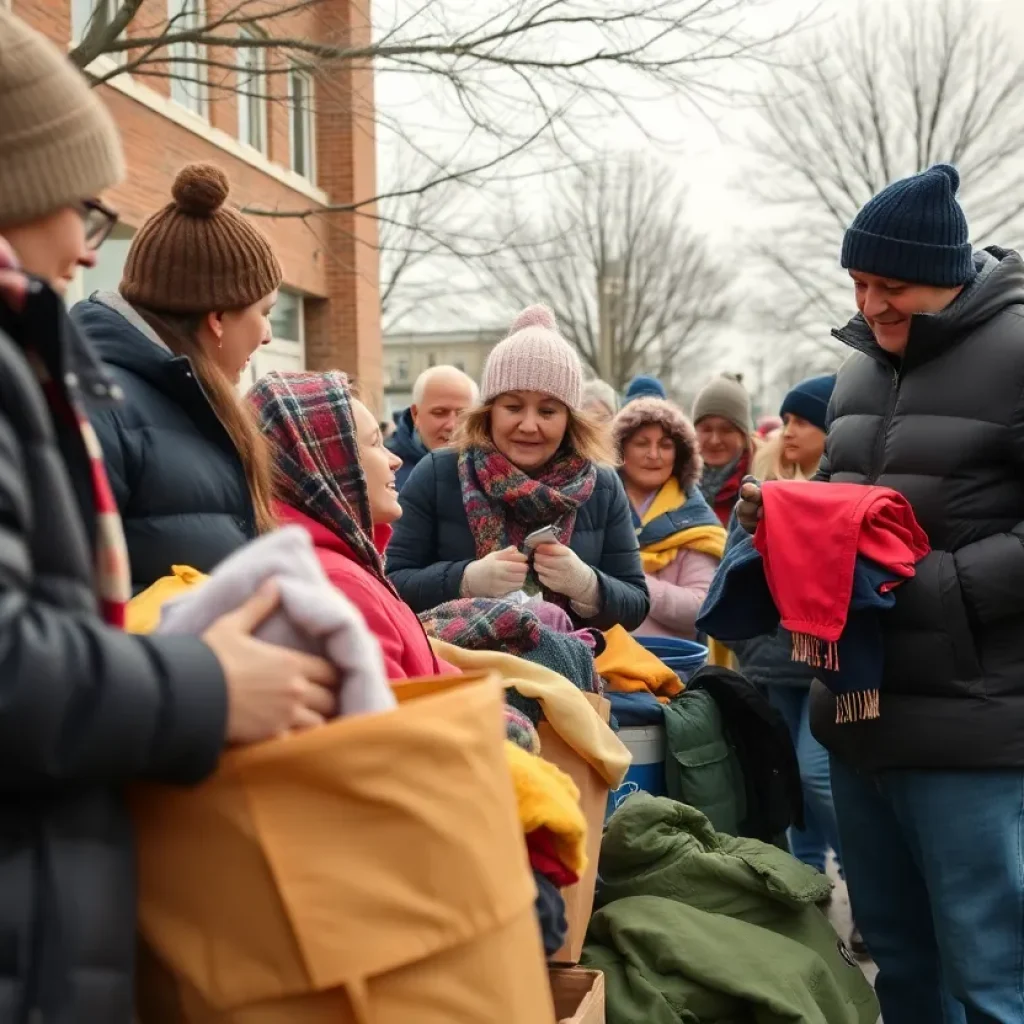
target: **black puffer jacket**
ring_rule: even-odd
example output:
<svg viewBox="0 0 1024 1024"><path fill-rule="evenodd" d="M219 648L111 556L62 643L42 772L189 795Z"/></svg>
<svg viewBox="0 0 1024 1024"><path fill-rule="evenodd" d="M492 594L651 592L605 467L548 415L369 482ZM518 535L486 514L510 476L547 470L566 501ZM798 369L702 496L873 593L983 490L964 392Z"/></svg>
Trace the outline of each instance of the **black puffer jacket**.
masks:
<svg viewBox="0 0 1024 1024"><path fill-rule="evenodd" d="M101 294L74 306L71 319L82 329L124 393L124 402L95 416L95 423L124 525L136 592L169 573L172 564L185 564L206 572L255 536L255 514L242 464L230 437L211 406L187 358L174 356L129 306L115 294Z"/></svg>
<svg viewBox="0 0 1024 1024"><path fill-rule="evenodd" d="M386 555L388 575L405 602L418 614L458 597L466 566L476 558L475 543L465 510L458 471L458 453L449 449L430 453L420 461L400 495L403 517L397 521ZM650 602L627 498L616 472L600 466L593 494L580 508L568 547L597 572L601 590L601 612L585 624L604 630L618 624L631 631L643 622L649 611Z"/></svg>
<svg viewBox="0 0 1024 1024"><path fill-rule="evenodd" d="M212 652L196 638L145 638L126 635L100 623L93 585L95 518L88 458L77 425L53 416L23 351L34 348L59 386L109 404L110 383L68 324L60 298L37 284L24 314L15 317L0 298L0 1021L16 1024L128 1024L132 1019L132 979L136 924L132 826L121 795L128 781L145 778L188 783L213 770L225 737L226 695L223 675Z"/></svg>
<svg viewBox="0 0 1024 1024"><path fill-rule="evenodd" d="M951 769L1024 767L1024 264L1016 253L993 249L976 256L979 274L955 302L939 314L914 317L903 362L895 364L877 344L860 316L835 335L856 351L840 370L831 405L823 475L837 482L874 483L891 487L907 497L934 550L918 565L916 577L898 588L894 610L884 613L885 665L880 719L872 722L836 725L834 699L819 683L812 688L812 725L816 737L840 757L857 766Z"/></svg>

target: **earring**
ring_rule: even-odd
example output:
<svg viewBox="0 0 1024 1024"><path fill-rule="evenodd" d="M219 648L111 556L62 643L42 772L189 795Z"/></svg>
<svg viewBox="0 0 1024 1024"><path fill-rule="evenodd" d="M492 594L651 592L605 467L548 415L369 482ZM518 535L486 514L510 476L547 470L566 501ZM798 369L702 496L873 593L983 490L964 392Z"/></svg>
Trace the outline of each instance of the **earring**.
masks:
<svg viewBox="0 0 1024 1024"><path fill-rule="evenodd" d="M222 349L223 342L222 339L218 339L218 343L217 345L218 349Z"/></svg>

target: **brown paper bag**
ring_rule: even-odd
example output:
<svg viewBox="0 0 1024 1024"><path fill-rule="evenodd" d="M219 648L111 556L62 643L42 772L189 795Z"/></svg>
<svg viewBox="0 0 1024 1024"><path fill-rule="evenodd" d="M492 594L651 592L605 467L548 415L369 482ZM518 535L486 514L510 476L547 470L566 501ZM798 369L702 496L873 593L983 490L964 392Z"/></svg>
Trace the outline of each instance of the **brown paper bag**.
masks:
<svg viewBox="0 0 1024 1024"><path fill-rule="evenodd" d="M460 1024L551 1022L554 1018L541 943L533 909L534 894L505 757L501 685L491 678L452 677L399 685L400 706L393 712L337 720L320 729L229 753L212 779L191 791L151 787L134 795L140 870L140 932L153 955L140 969L140 1008L143 1024L176 1020L186 1024Z"/></svg>

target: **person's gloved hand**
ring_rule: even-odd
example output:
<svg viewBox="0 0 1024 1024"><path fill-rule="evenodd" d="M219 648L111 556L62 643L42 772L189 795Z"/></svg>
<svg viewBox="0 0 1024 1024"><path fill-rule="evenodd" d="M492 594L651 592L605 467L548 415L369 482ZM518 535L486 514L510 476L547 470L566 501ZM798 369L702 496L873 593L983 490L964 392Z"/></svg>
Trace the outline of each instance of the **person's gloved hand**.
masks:
<svg viewBox="0 0 1024 1024"><path fill-rule="evenodd" d="M741 525L748 533L753 534L763 514L763 505L760 482L752 476L747 476L742 481L740 491L740 499L737 505L737 518Z"/></svg>
<svg viewBox="0 0 1024 1024"><path fill-rule="evenodd" d="M579 615L584 618L594 617L600 609L600 586L596 572L582 561L569 547L561 544L547 543L538 546L534 554L533 567L538 579L545 588L568 598Z"/></svg>
<svg viewBox="0 0 1024 1024"><path fill-rule="evenodd" d="M513 546L502 550L490 553L483 558L472 562L465 569L460 589L460 596L467 597L500 598L519 590L524 586L528 569L528 558Z"/></svg>

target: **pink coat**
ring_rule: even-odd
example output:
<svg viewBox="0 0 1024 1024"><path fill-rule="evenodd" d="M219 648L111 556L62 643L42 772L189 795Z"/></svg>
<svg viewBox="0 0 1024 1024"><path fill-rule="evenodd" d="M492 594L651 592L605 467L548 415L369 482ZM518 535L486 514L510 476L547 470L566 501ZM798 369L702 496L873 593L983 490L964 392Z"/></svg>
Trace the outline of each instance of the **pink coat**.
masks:
<svg viewBox="0 0 1024 1024"><path fill-rule="evenodd" d="M695 639L695 620L706 597L719 563L715 556L682 548L670 564L655 574L645 574L651 598L651 610L646 620L634 631L634 635L658 635Z"/></svg>

